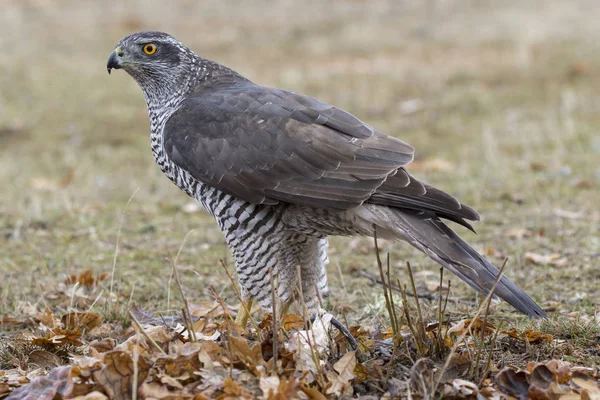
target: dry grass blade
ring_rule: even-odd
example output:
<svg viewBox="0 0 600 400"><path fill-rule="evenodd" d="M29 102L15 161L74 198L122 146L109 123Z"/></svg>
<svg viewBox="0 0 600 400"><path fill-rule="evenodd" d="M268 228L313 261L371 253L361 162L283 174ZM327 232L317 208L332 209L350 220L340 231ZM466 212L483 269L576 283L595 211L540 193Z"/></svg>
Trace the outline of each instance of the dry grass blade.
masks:
<svg viewBox="0 0 600 400"><path fill-rule="evenodd" d="M392 329L395 342L399 337L397 322L394 318L395 314L392 309L392 302L390 298L389 286L386 282L383 269L383 265L380 256L380 250L378 244L377 230L375 225L373 225L373 237L377 264L379 271L383 289L386 306Z"/></svg>
<svg viewBox="0 0 600 400"><path fill-rule="evenodd" d="M455 354L458 347L464 340L466 336L471 330L484 308L489 312L489 304L494 294L494 292L499 282L503 275L503 271L506 264L506 260L501 267L495 280L487 296L478 309L465 331L461 334L452 347L450 353L447 357L445 362L436 379L435 384L431 392L433 397L437 391L437 390L454 354Z"/></svg>
<svg viewBox="0 0 600 400"><path fill-rule="evenodd" d="M229 270L226 264L222 258L220 262L232 284L232 286L240 303L240 306L244 308L244 310L247 314L252 325L256 332L258 337L261 342L264 340L261 331L252 316L248 307L248 306L242 297L238 287ZM246 327L241 327L244 328Z"/></svg>
<svg viewBox="0 0 600 400"><path fill-rule="evenodd" d="M272 326L273 342L273 372L277 373L278 369L278 365L277 361L278 357L278 345L277 310L276 301L278 297L276 291L276 286L272 268L269 269L270 278L272 305L272 310L273 322Z"/></svg>
<svg viewBox="0 0 600 400"><path fill-rule="evenodd" d="M161 354L166 355L165 351L150 337L131 311L130 310L129 314L137 330L143 334L147 341L148 340Z"/></svg>
<svg viewBox="0 0 600 400"><path fill-rule="evenodd" d="M197 340L195 332L193 328L193 322L191 316L188 299L185 295L179 276L177 268L177 262L184 246L189 236L195 230L190 230L185 235L181 245L172 264L172 272L175 276L177 285L181 295L184 304L184 308L183 315L188 324L187 328L190 336L189 336L191 341L196 342Z"/></svg>
<svg viewBox="0 0 600 400"><path fill-rule="evenodd" d="M477 351L475 362L471 364L469 374L469 378L472 379L479 367L479 364L483 350L485 334L489 312L489 308L491 304L491 296L490 299L485 302L485 311L483 315L483 328L481 329L479 341ZM503 271L508 260L508 258L505 258L503 263L499 271Z"/></svg>
<svg viewBox="0 0 600 400"><path fill-rule="evenodd" d="M423 319L419 298L416 291L416 287L414 282L414 278L410 262L407 261L406 263L410 282L412 289L415 294L415 300L417 311L418 320L417 329L420 340L422 343L426 343L427 336L425 330L425 323Z"/></svg>
<svg viewBox="0 0 600 400"><path fill-rule="evenodd" d="M110 296L112 299L113 293L114 283L114 279L116 270L117 260L119 252L120 239L122 231L122 229L129 206L134 197L140 189L139 190L139 186L129 198L123 211L120 221L116 239L112 265L111 278L109 289Z"/></svg>

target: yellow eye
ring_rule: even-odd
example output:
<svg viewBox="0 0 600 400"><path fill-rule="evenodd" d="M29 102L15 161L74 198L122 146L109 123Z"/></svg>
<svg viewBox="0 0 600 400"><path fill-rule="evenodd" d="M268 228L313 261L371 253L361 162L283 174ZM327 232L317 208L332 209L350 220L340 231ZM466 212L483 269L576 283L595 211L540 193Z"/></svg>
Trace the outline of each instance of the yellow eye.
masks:
<svg viewBox="0 0 600 400"><path fill-rule="evenodd" d="M151 43L150 44L146 44L143 46L143 50L145 54L151 55L155 53L157 49L156 45Z"/></svg>

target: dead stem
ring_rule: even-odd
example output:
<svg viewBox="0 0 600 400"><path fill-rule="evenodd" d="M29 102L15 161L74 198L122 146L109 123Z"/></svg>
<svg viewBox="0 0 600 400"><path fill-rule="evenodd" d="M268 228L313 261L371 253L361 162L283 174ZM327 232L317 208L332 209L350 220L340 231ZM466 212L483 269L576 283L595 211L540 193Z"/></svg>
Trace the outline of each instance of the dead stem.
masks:
<svg viewBox="0 0 600 400"><path fill-rule="evenodd" d="M252 317L250 311L247 306L246 302L243 300L237 284L230 273L226 264L223 259L220 259L220 262L232 284L232 286L241 305L244 309L248 316L253 327L257 333L258 338L261 342L265 340L258 326Z"/></svg>

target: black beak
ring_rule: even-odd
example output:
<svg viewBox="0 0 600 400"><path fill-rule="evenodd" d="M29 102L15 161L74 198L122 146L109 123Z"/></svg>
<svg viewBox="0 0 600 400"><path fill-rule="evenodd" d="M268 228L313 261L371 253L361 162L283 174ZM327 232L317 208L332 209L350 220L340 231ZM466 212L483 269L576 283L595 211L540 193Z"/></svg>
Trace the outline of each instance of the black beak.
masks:
<svg viewBox="0 0 600 400"><path fill-rule="evenodd" d="M113 51L109 57L107 64L107 70L110 75L112 69L121 69L122 67L122 61L118 55L117 54L117 50Z"/></svg>

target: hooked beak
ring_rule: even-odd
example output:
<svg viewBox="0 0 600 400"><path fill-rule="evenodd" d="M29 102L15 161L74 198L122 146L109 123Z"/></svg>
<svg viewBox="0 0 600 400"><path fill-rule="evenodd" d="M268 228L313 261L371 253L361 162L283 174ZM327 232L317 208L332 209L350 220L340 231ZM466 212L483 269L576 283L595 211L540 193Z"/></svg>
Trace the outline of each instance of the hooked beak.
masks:
<svg viewBox="0 0 600 400"><path fill-rule="evenodd" d="M110 55L108 60L107 63L107 70L110 75L112 69L121 69L123 64L123 62L122 58L124 54L121 48L117 47Z"/></svg>

